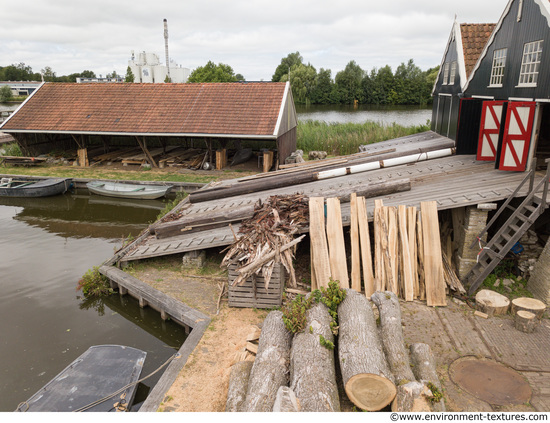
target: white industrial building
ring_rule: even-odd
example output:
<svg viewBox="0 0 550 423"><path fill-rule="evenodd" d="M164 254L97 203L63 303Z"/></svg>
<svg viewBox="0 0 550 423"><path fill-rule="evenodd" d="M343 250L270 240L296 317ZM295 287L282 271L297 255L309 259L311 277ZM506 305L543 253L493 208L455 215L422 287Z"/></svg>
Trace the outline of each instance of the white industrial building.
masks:
<svg viewBox="0 0 550 423"><path fill-rule="evenodd" d="M134 82L139 83L164 83L168 74L168 70L166 65L161 65L158 54L142 52L135 56L132 50L132 57L128 64L134 75ZM169 70L171 82L176 83L183 83L187 82L191 69L185 68L170 61L170 66Z"/></svg>

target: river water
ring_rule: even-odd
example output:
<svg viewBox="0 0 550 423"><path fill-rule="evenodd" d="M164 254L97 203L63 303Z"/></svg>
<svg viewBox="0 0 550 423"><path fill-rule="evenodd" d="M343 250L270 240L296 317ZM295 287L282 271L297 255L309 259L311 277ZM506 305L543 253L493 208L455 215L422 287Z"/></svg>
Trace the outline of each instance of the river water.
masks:
<svg viewBox="0 0 550 423"><path fill-rule="evenodd" d="M162 201L131 202L91 196L67 194L48 198L26 199L0 198L0 326L0 411L12 411L92 345L113 344L125 345L145 350L147 354L142 376L148 375L178 350L185 338L184 330L174 322L161 320L159 313L147 308L141 309L135 299L113 295L103 300L88 301L75 289L79 278L89 269L109 259L125 237L138 235L157 215L164 206ZM161 374L145 382L138 389L136 403L142 401Z"/></svg>

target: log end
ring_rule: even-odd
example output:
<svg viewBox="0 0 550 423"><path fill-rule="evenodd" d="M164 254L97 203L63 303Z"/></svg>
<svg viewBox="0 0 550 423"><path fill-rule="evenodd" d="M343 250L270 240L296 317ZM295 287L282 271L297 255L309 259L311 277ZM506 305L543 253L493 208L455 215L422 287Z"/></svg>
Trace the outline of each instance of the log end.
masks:
<svg viewBox="0 0 550 423"><path fill-rule="evenodd" d="M378 411L389 405L394 399L396 395L396 387L391 381L384 377L374 374L369 374L363 373L355 375L349 379L345 386L345 390L348 397L356 406L363 410L370 411Z"/></svg>

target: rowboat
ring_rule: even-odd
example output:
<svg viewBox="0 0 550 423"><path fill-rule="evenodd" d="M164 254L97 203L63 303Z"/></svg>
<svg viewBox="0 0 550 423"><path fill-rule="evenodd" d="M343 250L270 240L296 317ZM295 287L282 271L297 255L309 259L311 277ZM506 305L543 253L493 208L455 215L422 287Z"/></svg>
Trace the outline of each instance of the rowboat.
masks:
<svg viewBox="0 0 550 423"><path fill-rule="evenodd" d="M54 412L89 411L99 412L114 411L128 411L132 405L147 352L130 347L117 345L100 345L91 347L25 402L21 403L15 411L24 412Z"/></svg>
<svg viewBox="0 0 550 423"><path fill-rule="evenodd" d="M173 185L142 185L118 182L91 181L85 185L91 193L104 196L131 199L155 199L163 197L172 189Z"/></svg>
<svg viewBox="0 0 550 423"><path fill-rule="evenodd" d="M33 178L17 180L12 179L14 178L2 178L0 181L0 197L45 197L62 194L64 193L72 187L72 179L68 178L31 179Z"/></svg>

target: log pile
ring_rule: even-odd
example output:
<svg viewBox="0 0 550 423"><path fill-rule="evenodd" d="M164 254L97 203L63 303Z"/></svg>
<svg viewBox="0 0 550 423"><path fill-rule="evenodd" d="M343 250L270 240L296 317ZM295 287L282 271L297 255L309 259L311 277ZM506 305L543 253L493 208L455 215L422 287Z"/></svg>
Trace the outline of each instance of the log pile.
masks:
<svg viewBox="0 0 550 423"><path fill-rule="evenodd" d="M455 273L447 256L441 247L438 216L436 202L423 202L419 211L414 207L386 207L381 200L375 200L373 214L373 241L371 239L367 217L367 205L366 198L350 194L350 216L351 272L349 276L345 253L350 249L344 243L339 200L330 197L326 201L326 215L324 198L310 198L310 228L312 267L312 290L327 285L330 279L338 280L342 288L350 287L359 292L363 291L368 298L373 292L387 290L408 301L418 299L427 301L428 306L446 306L446 289L462 294L466 292ZM371 249L371 241L374 246L374 253Z"/></svg>
<svg viewBox="0 0 550 423"><path fill-rule="evenodd" d="M237 268L238 276L232 281L233 285L243 282L250 276L261 273L265 280L266 289L268 288L275 263L282 263L290 276L290 287L296 287L296 281L293 263L293 254L291 250L304 236L294 239L294 235L307 225L308 206L307 197L299 194L284 196L271 196L265 203L260 201L256 204L252 217L243 221L239 230L240 235L229 248L220 266L228 266L236 262L241 266Z"/></svg>

